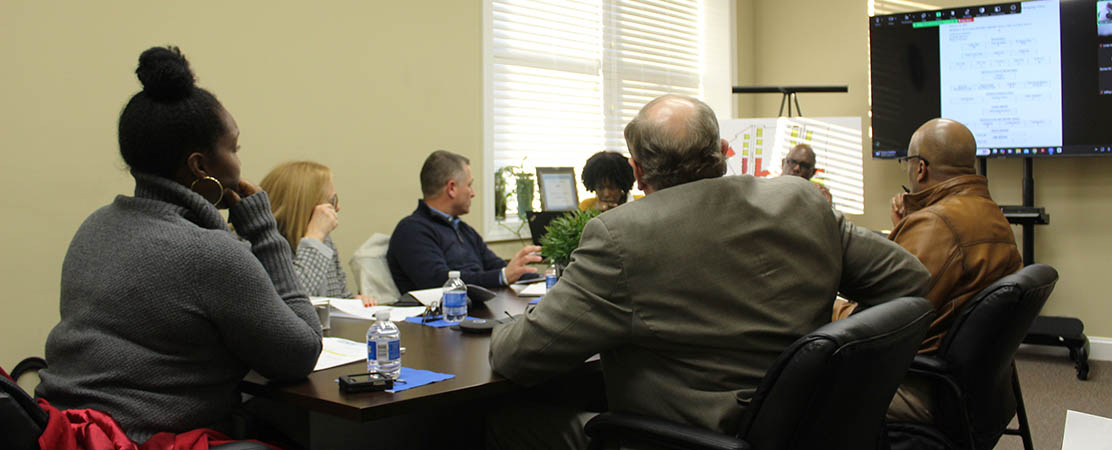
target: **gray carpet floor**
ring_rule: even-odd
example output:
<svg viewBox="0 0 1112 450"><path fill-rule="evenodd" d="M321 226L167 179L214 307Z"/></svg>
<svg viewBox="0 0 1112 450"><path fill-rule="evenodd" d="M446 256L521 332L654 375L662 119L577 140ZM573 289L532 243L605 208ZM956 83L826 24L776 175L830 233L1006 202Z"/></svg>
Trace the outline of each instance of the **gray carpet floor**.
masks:
<svg viewBox="0 0 1112 450"><path fill-rule="evenodd" d="M1089 379L1084 381L1078 380L1073 365L1063 349L1060 355L1039 354L1021 351L1016 358L1017 368L1035 449L1061 450L1066 414L1067 409L1112 418L1112 361L1090 361L1091 369ZM1023 449L1020 437L1004 435L995 448L1004 450ZM1017 425L1013 418L1012 428Z"/></svg>

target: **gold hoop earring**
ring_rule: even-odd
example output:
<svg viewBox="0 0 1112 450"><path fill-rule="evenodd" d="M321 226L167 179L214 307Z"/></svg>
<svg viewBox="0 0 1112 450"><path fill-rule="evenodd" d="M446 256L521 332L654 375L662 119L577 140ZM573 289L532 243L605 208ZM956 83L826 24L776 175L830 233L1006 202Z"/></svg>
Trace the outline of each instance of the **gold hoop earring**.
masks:
<svg viewBox="0 0 1112 450"><path fill-rule="evenodd" d="M206 177L199 178L192 182L190 189L201 196L214 205L219 204L223 197L224 193L224 188L221 182L217 179L211 176L204 176ZM216 192L214 193L210 190L203 187L201 191L197 189L197 184L202 181L214 183ZM212 199L215 195L216 199L212 201ZM208 184L208 186L213 186L213 184Z"/></svg>

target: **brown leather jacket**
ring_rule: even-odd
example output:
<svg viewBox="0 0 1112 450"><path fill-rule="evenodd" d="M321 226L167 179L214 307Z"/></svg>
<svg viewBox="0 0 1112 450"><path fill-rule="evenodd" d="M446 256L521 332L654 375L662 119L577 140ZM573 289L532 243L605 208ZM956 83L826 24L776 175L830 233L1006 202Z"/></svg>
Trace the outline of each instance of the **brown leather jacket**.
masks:
<svg viewBox="0 0 1112 450"><path fill-rule="evenodd" d="M904 196L907 213L891 232L889 238L917 256L932 275L926 298L934 304L939 314L920 348L920 353L931 353L937 350L945 333L950 328L956 312L971 298L990 284L1022 267L1022 260L1016 246L1012 229L996 204L990 197L985 177L977 175L965 175L952 178L922 191Z"/></svg>

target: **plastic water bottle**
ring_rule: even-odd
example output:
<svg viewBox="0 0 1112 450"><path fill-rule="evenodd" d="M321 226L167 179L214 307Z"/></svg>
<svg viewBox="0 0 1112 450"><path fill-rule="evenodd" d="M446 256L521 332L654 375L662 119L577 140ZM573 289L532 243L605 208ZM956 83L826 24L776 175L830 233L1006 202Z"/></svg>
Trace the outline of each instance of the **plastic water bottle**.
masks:
<svg viewBox="0 0 1112 450"><path fill-rule="evenodd" d="M389 378L397 379L401 371L401 360L400 331L390 320L390 312L386 310L381 310L375 313L376 320L366 333L368 358L367 363L368 372L377 372Z"/></svg>
<svg viewBox="0 0 1112 450"><path fill-rule="evenodd" d="M546 292L551 290L554 286L558 280L557 273L557 268L554 262L548 266L545 273Z"/></svg>
<svg viewBox="0 0 1112 450"><path fill-rule="evenodd" d="M442 299L442 307L445 321L454 323L462 321L467 316L467 291L466 284L461 280L459 271L450 271L448 280L443 287L444 291Z"/></svg>

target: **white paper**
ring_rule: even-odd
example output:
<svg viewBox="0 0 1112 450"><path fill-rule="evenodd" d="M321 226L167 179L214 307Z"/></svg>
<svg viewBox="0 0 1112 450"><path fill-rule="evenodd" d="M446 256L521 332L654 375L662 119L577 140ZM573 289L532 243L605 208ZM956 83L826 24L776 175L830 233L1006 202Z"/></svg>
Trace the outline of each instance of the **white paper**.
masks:
<svg viewBox="0 0 1112 450"><path fill-rule="evenodd" d="M332 317L340 317L353 318L372 321L375 320L375 313L380 310L385 310L390 311L390 320L395 322L402 321L408 317L418 316L424 313L425 307L421 306L411 307L399 307L383 306L367 307L363 306L362 300L356 299L350 299L328 298L332 308ZM313 297L315 299L324 297Z"/></svg>
<svg viewBox="0 0 1112 450"><path fill-rule="evenodd" d="M1112 439L1108 439L1112 434L1112 419L1071 410L1068 409L1064 429L1062 450L1112 450Z"/></svg>
<svg viewBox="0 0 1112 450"><path fill-rule="evenodd" d="M351 363L362 360L366 360L367 354L367 349L365 343L357 342L341 338L333 337L324 337L322 340L323 348L315 367L314 371L322 370Z"/></svg>
<svg viewBox="0 0 1112 450"><path fill-rule="evenodd" d="M443 288L433 288L427 289L410 291L406 294L414 298L423 305L428 305L440 301L443 295Z"/></svg>
<svg viewBox="0 0 1112 450"><path fill-rule="evenodd" d="M534 283L527 285L512 285L511 289L515 291L518 296L527 297L537 297L545 295L547 291L547 283Z"/></svg>

